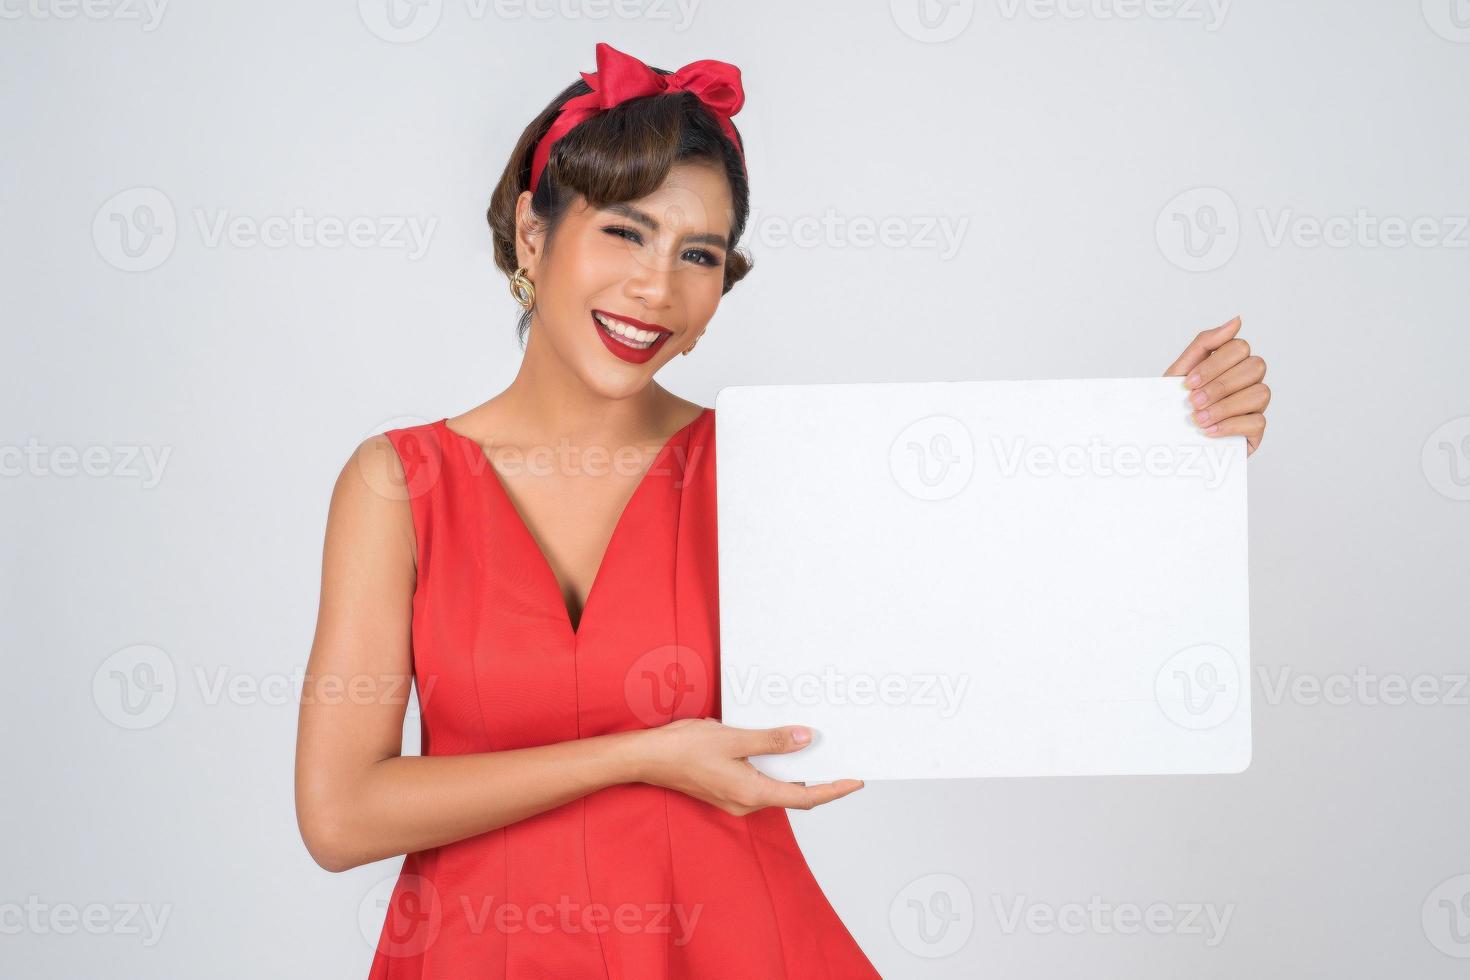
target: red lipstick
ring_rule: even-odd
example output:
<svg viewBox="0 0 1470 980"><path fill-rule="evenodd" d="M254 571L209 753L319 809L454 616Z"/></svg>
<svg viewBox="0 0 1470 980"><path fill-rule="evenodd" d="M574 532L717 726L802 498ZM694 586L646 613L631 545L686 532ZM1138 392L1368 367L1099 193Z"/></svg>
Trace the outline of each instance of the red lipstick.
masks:
<svg viewBox="0 0 1470 980"><path fill-rule="evenodd" d="M628 317L617 315L601 310L595 310L590 318L594 328L608 350L616 356L630 363L640 364L648 361L656 354L671 333L663 328ZM659 336L646 348L631 347L618 338L611 336L594 315L599 313L642 330L657 332Z"/></svg>

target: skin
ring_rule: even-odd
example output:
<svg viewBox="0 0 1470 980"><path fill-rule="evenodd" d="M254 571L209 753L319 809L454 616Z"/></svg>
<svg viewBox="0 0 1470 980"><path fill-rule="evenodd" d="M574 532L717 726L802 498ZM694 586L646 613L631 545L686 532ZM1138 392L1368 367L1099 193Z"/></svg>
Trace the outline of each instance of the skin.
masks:
<svg viewBox="0 0 1470 980"><path fill-rule="evenodd" d="M1165 376L1182 376L1196 410L1193 416L1195 423L1211 436L1240 435L1246 437L1248 457L1257 449L1264 435L1266 421L1264 413L1272 394L1263 382L1267 363L1258 355L1252 354L1249 343L1238 335L1242 320L1238 315L1222 326L1200 332L1165 372Z"/></svg>
<svg viewBox="0 0 1470 980"><path fill-rule="evenodd" d="M409 695L411 602L415 581L415 541L401 463L384 435L361 443L338 477L328 513L319 614L299 715L296 767L297 817L307 848L321 867L336 871L482 834L619 783L643 782L682 792L739 816L771 805L808 810L862 788L857 779L810 786L771 779L746 761L748 756L798 751L811 737L805 726L742 730L707 718L517 750L450 756L401 756L401 732ZM619 515L662 444L703 411L652 382L659 368L699 339L720 303L726 252L707 236L728 240L733 208L723 172L700 163L676 166L656 192L629 205L658 224L656 232L632 215L574 204L551 242L530 211L530 192L522 194L517 207L517 257L537 291L533 323L520 370L511 385L489 401L447 422L452 431L503 451L488 456L552 567L575 624ZM673 331L655 356L642 365L624 361L607 351L590 319L592 308L628 316ZM505 461L564 441L579 450L602 449L615 464L594 468L591 455L549 472ZM615 465L636 454L642 465Z"/></svg>
<svg viewBox="0 0 1470 980"><path fill-rule="evenodd" d="M401 462L384 435L360 443L337 477L328 511L318 618L299 714L295 780L298 823L308 850L320 866L334 872L476 836L620 783L641 782L679 791L740 817L770 805L808 810L863 788L859 779L809 785L772 780L747 762L748 756L797 752L811 739L805 725L742 730L708 718L679 720L665 726L506 751L448 756L402 756L401 737L412 675L410 636L416 551ZM657 231L631 214L575 204L551 241L531 213L529 191L518 200L516 251L537 291L532 327L519 373L504 391L447 423L452 431L479 442L552 568L575 626L618 517L661 446L703 410L652 381L659 369L702 336L720 301L726 250L708 237L728 239L732 214L730 190L721 170L701 162L674 167L657 191L629 205L658 224ZM1238 319L1198 335L1168 370L1197 392L1212 435L1242 434L1253 453L1264 431L1264 364L1238 336ZM590 322L592 308L628 316L673 331L657 354L644 364L631 364L609 353ZM534 451L571 443L570 466L533 468ZM614 464L594 466L593 448Z"/></svg>

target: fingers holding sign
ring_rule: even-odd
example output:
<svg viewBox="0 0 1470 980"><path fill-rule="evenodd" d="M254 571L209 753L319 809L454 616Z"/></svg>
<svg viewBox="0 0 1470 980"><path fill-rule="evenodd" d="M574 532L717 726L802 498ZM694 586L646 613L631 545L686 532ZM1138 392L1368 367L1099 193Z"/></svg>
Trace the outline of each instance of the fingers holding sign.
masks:
<svg viewBox="0 0 1470 980"><path fill-rule="evenodd" d="M1266 372L1266 361L1251 351L1250 343L1238 336L1242 320L1238 316L1220 326L1200 332L1165 372L1165 376L1181 376L1190 392L1189 400L1194 409L1193 420L1209 436L1240 435L1246 438L1248 455L1258 449L1266 427L1265 410L1271 398L1271 391L1263 382Z"/></svg>

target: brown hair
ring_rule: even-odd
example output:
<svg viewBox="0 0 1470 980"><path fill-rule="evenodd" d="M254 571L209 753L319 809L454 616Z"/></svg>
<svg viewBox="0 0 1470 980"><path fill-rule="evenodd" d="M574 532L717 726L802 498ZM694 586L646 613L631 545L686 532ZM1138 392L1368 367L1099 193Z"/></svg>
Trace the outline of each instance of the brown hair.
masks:
<svg viewBox="0 0 1470 980"><path fill-rule="evenodd" d="M736 249L749 215L749 186L739 152L695 95L688 92L672 92L628 100L575 126L554 145L531 200L532 211L546 226L547 245L576 195L581 193L592 207L635 200L656 191L674 164L702 158L723 169L729 182L733 206L733 219L725 262L723 296L752 269L753 259ZM518 196L528 188L535 147L568 100L590 92L590 87L580 79L561 92L523 131L491 198L487 216L492 234L496 265L510 277L518 267L515 245L515 209ZM523 347L532 318L529 309L520 318L517 335ZM667 70L653 68L658 74L669 75Z"/></svg>

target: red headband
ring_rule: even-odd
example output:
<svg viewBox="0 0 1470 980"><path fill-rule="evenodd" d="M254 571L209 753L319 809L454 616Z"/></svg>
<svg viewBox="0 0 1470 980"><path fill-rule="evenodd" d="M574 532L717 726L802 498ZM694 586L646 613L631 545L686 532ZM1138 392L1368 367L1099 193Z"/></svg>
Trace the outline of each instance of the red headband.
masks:
<svg viewBox="0 0 1470 980"><path fill-rule="evenodd" d="M743 152L730 119L743 105L744 97L738 67L717 60L701 60L686 65L671 75L660 75L636 58L599 41L596 47L597 73L579 73L592 91L567 101L547 132L539 142L534 153L529 188L535 190L553 144L582 121L630 99L676 91L691 91L715 118L736 148L744 167Z"/></svg>

